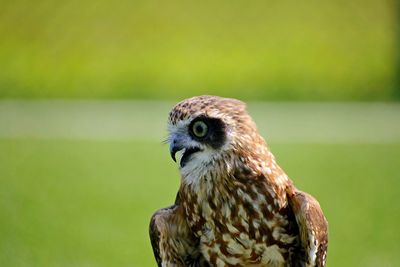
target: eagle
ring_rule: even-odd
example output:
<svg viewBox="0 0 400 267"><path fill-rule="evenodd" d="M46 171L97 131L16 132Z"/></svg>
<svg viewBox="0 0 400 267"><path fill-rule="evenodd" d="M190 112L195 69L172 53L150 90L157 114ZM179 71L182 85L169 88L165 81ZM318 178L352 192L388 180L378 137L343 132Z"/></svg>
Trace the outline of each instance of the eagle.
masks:
<svg viewBox="0 0 400 267"><path fill-rule="evenodd" d="M166 141L170 147L170 154L173 160L178 162L181 180L175 202L172 206L158 210L150 219L150 238L156 262L160 267L257 266L319 266L325 266L328 241L328 223L317 200L310 195L297 189L276 161L265 141L258 131L255 123L246 110L246 105L239 100L214 96L197 96L182 101L175 105L169 114L168 123L168 137Z"/></svg>

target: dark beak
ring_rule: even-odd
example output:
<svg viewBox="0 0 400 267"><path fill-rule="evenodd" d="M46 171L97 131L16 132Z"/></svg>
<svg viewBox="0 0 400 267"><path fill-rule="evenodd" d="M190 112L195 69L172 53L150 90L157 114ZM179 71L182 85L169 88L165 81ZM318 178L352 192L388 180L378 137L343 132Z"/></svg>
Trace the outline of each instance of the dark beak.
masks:
<svg viewBox="0 0 400 267"><path fill-rule="evenodd" d="M175 156L177 151L180 151L178 150L174 147L171 147L170 150L170 155L172 159L176 162L176 157Z"/></svg>
<svg viewBox="0 0 400 267"><path fill-rule="evenodd" d="M174 140L170 146L170 155L172 159L176 162L176 156L175 158L176 153L184 148L183 146L177 145L176 141Z"/></svg>
<svg viewBox="0 0 400 267"><path fill-rule="evenodd" d="M178 137L174 137L176 138L173 138L171 143L170 146L170 154L172 159L176 162L176 153L181 150L186 148L186 149L180 161L180 166L183 167L184 167L187 162L190 158L191 155L201 150L200 149L199 147L188 147L184 146L184 141Z"/></svg>

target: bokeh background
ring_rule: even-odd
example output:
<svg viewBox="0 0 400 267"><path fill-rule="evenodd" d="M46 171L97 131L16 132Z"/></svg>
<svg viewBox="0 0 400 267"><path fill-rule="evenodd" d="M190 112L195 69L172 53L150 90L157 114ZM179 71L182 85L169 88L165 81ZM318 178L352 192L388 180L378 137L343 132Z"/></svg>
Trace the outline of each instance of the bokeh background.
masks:
<svg viewBox="0 0 400 267"><path fill-rule="evenodd" d="M141 1L77 0L55 1L0 0L0 266L155 266L148 236L148 222L153 212L172 203L179 185L179 172L162 141L166 135L165 123L169 111L177 101L194 95L211 94L239 98L247 102L249 110L282 166L298 187L317 196L330 223L330 242L327 266L400 266L400 232L398 226L400 215L398 192L400 181L400 6L397 0L268 1Z"/></svg>
<svg viewBox="0 0 400 267"><path fill-rule="evenodd" d="M176 99L206 92L229 95L243 99L272 100L390 100L395 96L398 67L399 28L398 9L395 0L307 1L300 3L290 0L279 3L275 1L200 1L116 1L102 0L96 1L2 0L0 14L0 75L1 97L123 98Z"/></svg>

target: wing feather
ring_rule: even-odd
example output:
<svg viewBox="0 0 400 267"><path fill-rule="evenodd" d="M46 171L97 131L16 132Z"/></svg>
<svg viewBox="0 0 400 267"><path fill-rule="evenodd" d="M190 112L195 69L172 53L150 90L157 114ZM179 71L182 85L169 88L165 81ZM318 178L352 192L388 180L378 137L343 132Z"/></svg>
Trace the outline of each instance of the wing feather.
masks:
<svg viewBox="0 0 400 267"><path fill-rule="evenodd" d="M328 241L328 223L317 200L309 194L295 189L293 192L288 195L290 204L294 213L299 228L301 244L306 253L306 267L321 267L325 266Z"/></svg>
<svg viewBox="0 0 400 267"><path fill-rule="evenodd" d="M158 217L163 215L162 214L170 208L165 208L167 209L162 209L156 212L151 218L150 223L149 232L151 243L153 250L154 256L156 260L158 267L162 267L162 260L160 252L160 246L161 226Z"/></svg>
<svg viewBox="0 0 400 267"><path fill-rule="evenodd" d="M165 266L176 267L187 267L208 266L198 247L199 240L193 236L182 214L181 207L177 204L176 204L167 208L161 209L154 214L151 219L149 233L155 259L159 267ZM179 199L175 202L178 203Z"/></svg>

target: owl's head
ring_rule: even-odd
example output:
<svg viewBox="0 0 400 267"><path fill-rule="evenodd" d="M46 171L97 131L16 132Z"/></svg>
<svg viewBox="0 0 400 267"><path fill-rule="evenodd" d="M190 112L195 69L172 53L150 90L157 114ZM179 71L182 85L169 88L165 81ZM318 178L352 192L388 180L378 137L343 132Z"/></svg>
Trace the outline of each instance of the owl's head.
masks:
<svg viewBox="0 0 400 267"><path fill-rule="evenodd" d="M245 104L239 100L214 96L199 96L184 100L176 105L169 114L168 125L169 134L168 141L170 148L171 157L176 161L176 155L179 151L181 156L178 162L182 176L186 176L192 173L199 175L214 168L223 161L229 163L232 159L241 160L255 153L261 152L257 144L265 148L265 143L261 136L259 135L255 124L247 112Z"/></svg>

